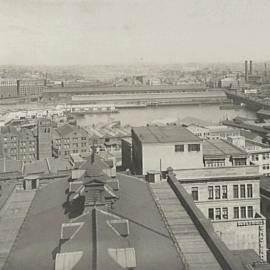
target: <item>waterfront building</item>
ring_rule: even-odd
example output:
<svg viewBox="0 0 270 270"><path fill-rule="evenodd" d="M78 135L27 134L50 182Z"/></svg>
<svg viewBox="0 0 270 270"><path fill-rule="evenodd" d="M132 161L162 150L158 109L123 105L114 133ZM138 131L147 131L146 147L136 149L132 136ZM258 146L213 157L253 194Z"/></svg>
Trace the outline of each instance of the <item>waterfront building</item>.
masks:
<svg viewBox="0 0 270 270"><path fill-rule="evenodd" d="M89 140L89 135L85 129L75 126L68 124L63 125L57 128L52 131L52 153L54 157L69 158L69 155L73 153L79 153L85 156L89 155L90 151L90 148L91 144Z"/></svg>
<svg viewBox="0 0 270 270"><path fill-rule="evenodd" d="M240 129L235 128L227 126L222 125L218 126L209 126L200 125L195 123L191 123L193 124L187 125L187 129L196 135L203 139L225 139L229 136L239 136L240 134Z"/></svg>
<svg viewBox="0 0 270 270"><path fill-rule="evenodd" d="M266 259L266 218L261 214L260 201L260 175L258 166L243 166L239 167L213 168L207 168L179 170L173 170L178 180L192 197L197 206L207 218L211 220L215 231L231 250L248 249L254 249L264 262Z"/></svg>
<svg viewBox="0 0 270 270"><path fill-rule="evenodd" d="M15 127L7 126L1 128L0 135L0 153L1 157L9 159L17 160L21 160L25 162L30 162L37 159L37 142L36 137L32 131L28 129L24 128L17 130Z"/></svg>
<svg viewBox="0 0 270 270"><path fill-rule="evenodd" d="M150 171L155 170L153 171L165 172L169 166L179 169L194 168L199 168L203 167L203 159L202 140L184 127L175 126L157 127L148 126L150 127L137 127L132 129L132 160L135 173L145 175Z"/></svg>

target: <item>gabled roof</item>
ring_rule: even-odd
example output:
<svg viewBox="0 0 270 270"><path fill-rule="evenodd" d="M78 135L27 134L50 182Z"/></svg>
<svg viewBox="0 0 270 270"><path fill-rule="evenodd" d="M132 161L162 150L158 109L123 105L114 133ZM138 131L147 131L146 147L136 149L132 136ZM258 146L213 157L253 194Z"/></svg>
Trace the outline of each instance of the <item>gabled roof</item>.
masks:
<svg viewBox="0 0 270 270"><path fill-rule="evenodd" d="M137 127L133 128L133 131L137 136L142 143L164 143L185 142L199 142L202 140L201 139L185 128L180 126L154 127L151 126L147 127Z"/></svg>

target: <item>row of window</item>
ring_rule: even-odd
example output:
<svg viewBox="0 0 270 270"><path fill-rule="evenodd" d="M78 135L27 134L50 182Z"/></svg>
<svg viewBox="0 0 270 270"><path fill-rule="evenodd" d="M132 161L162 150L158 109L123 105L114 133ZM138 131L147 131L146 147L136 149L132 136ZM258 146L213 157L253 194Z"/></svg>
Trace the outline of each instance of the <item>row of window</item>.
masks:
<svg viewBox="0 0 270 270"><path fill-rule="evenodd" d="M239 218L243 219L248 218L253 218L253 206L242 206L240 207L234 207L233 210L233 218L235 219L239 219ZM208 211L208 218L212 220L227 220L228 218L228 208L226 207L222 208L209 208Z"/></svg>
<svg viewBox="0 0 270 270"><path fill-rule="evenodd" d="M206 162L205 165L207 167L225 167L225 161L223 160L219 160L221 161L214 161Z"/></svg>
<svg viewBox="0 0 270 270"><path fill-rule="evenodd" d="M80 137L82 138L75 137L77 138L64 138L63 141L65 143L69 143L72 139L72 142L78 142L80 138L82 142L83 141L86 141L87 138L85 137ZM55 140L56 144L61 144L62 139L57 139Z"/></svg>
<svg viewBox="0 0 270 270"><path fill-rule="evenodd" d="M227 199L228 197L228 189L227 185L216 185L214 186L208 186L208 198L209 200L218 199ZM233 198L252 198L253 196L253 189L252 184L241 184L239 185L233 185ZM198 187L192 187L191 190L193 200L197 201L199 200L199 196Z"/></svg>
<svg viewBox="0 0 270 270"><path fill-rule="evenodd" d="M195 151L199 152L200 150L200 144L188 144L188 151L190 152ZM184 145L182 144L177 144L179 145L175 145L175 152L184 152Z"/></svg>

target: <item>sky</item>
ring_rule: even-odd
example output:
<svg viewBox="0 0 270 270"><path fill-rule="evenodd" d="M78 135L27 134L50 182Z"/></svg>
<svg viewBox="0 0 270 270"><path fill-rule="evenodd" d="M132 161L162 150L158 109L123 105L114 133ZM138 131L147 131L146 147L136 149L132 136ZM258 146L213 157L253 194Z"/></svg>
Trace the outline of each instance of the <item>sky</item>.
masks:
<svg viewBox="0 0 270 270"><path fill-rule="evenodd" d="M269 32L270 20L270 0L121 0L0 0L0 65L8 64L29 65L83 65L148 63L163 64L193 62L241 62L245 59L252 59L256 61L270 60L270 36Z"/></svg>

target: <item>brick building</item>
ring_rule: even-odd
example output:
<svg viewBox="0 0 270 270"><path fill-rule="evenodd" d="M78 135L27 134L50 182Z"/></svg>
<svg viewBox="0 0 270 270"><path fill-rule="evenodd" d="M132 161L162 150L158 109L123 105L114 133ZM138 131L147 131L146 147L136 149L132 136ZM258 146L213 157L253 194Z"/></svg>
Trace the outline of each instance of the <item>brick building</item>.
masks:
<svg viewBox="0 0 270 270"><path fill-rule="evenodd" d="M81 155L85 155L85 156L90 154L90 148L91 144L89 140L89 135L85 129L68 124L63 125L57 128L52 131L52 149L53 153L52 153L54 157L69 158L69 155L75 153L81 153Z"/></svg>
<svg viewBox="0 0 270 270"><path fill-rule="evenodd" d="M0 153L1 157L4 157L8 159L19 160L26 162L30 162L37 159L37 142L36 138L34 134L31 130L21 128L23 129L18 130L14 127L7 126L1 128L0 139Z"/></svg>

